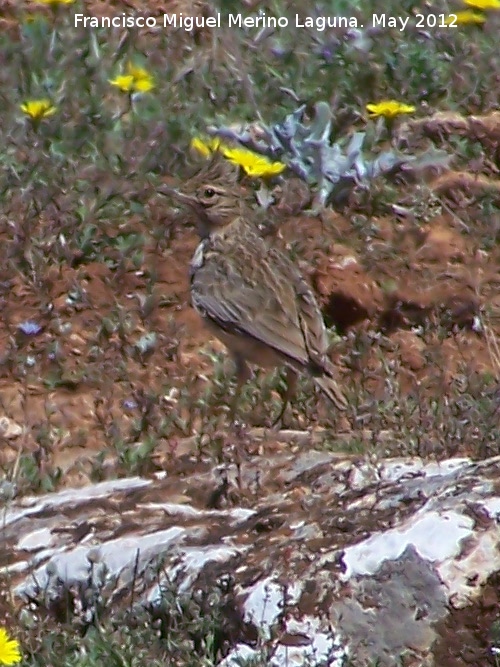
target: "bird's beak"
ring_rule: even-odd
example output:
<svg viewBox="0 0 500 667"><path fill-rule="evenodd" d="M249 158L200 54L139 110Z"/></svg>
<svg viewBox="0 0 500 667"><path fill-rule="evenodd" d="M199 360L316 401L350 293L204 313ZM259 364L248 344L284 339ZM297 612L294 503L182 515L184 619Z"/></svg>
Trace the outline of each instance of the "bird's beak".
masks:
<svg viewBox="0 0 500 667"><path fill-rule="evenodd" d="M181 203L192 206L196 206L196 198L181 192L176 189L164 184L157 188L157 192L162 195L170 197Z"/></svg>

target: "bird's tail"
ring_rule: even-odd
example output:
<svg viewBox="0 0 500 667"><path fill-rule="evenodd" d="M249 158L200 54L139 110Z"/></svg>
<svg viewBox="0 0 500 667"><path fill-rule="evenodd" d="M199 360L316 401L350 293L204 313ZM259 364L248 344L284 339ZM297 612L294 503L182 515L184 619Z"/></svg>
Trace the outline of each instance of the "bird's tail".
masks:
<svg viewBox="0 0 500 667"><path fill-rule="evenodd" d="M333 378L332 378L325 375L321 377L314 377L314 381L316 384L335 406L340 410L346 410L348 406L347 400L337 383Z"/></svg>

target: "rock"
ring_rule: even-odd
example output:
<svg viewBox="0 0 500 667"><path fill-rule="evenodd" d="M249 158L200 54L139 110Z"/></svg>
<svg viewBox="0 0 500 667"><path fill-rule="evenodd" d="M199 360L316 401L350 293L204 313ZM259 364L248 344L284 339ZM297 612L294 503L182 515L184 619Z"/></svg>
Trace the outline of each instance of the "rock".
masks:
<svg viewBox="0 0 500 667"><path fill-rule="evenodd" d="M185 595L218 588L225 632L219 665L237 666L239 657L258 656L257 638L264 644L270 667L292 664L317 666L350 664L363 667L376 663L386 667L400 664L401 655L411 656L410 665L434 665L435 655L455 655L454 641L468 647L468 656L488 654L489 629L477 630L478 608L493 619L500 612L498 589L487 583L500 569L499 539L500 489L497 482L500 471L500 457L476 463L466 458L424 463L419 459L388 459L374 463L312 449L270 456L264 467L258 456L240 464L189 476L121 479L36 497L10 500L2 515L1 572L20 605L35 601L52 614L70 596L83 598L97 570L116 604L129 604L132 585L136 592L135 602L159 617L166 583ZM220 484L222 472L231 487L222 510L207 509L208 499ZM470 664L457 660L440 660L440 667Z"/></svg>
<svg viewBox="0 0 500 667"><path fill-rule="evenodd" d="M23 431L22 426L13 420L4 415L0 416L0 437L7 439L14 439L21 435Z"/></svg>

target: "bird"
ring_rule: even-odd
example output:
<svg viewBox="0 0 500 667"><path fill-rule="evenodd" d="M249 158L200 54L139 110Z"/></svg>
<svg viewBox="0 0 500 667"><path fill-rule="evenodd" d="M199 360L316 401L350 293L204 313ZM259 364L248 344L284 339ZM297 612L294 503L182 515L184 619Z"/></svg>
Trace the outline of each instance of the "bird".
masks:
<svg viewBox="0 0 500 667"><path fill-rule="evenodd" d="M261 235L236 179L237 175L223 168L217 162L202 171L187 188L179 190L168 186L160 186L160 193L171 197L192 214L200 240L191 261L189 271L192 304L214 335L225 345L235 362L237 383L231 413L234 417L241 388L253 376L248 363L268 370L285 366L287 390L283 397L283 405L275 424L280 422L295 391L298 373L306 373L339 411L348 408L347 400L337 381L335 369L327 355L328 347L326 327L315 296L293 261L281 250L268 244Z"/></svg>

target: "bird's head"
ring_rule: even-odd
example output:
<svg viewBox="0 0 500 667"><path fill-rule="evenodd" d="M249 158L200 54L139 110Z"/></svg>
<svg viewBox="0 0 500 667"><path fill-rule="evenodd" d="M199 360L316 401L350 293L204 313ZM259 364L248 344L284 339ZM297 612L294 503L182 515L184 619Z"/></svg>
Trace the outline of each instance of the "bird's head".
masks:
<svg viewBox="0 0 500 667"><path fill-rule="evenodd" d="M162 186L158 192L168 195L192 212L195 224L201 237L205 238L230 224L240 216L243 204L241 196L236 189L222 186L220 184L207 182L200 185L190 194L167 186Z"/></svg>

